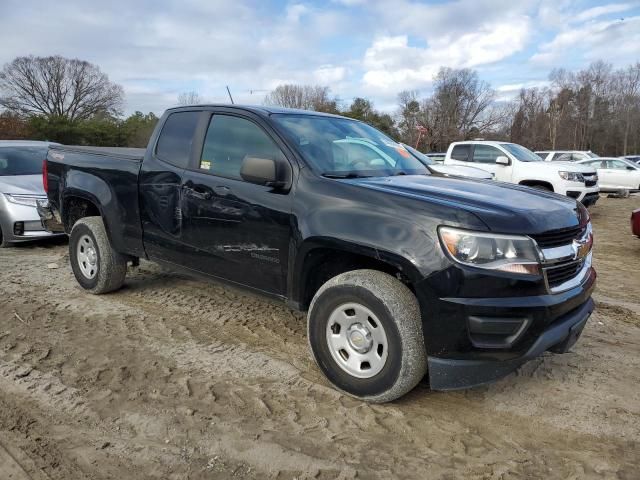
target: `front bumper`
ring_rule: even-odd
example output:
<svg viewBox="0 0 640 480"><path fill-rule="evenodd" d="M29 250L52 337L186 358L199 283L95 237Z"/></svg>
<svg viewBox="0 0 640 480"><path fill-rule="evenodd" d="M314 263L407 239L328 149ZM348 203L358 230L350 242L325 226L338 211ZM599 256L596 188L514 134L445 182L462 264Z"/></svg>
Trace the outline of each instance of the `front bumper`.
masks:
<svg viewBox="0 0 640 480"><path fill-rule="evenodd" d="M467 388L491 382L501 378L512 372L528 361L537 357L549 350L555 353L566 353L577 341L587 321L594 309L594 302L590 297L584 304L555 321L550 327L541 334L524 354L514 358L503 360L481 358L475 359L451 359L428 356L428 366L430 385L433 390L451 390Z"/></svg>
<svg viewBox="0 0 640 480"><path fill-rule="evenodd" d="M551 293L542 279L518 280L506 275L501 277L463 270L454 266L430 277L415 286L422 312L431 388L435 390L446 390L468 388L494 381L512 372L526 362L547 351L564 352L574 344L594 308L591 295L595 287L596 273L589 265L580 283L558 293Z"/></svg>
<svg viewBox="0 0 640 480"><path fill-rule="evenodd" d="M556 193L559 193L574 199L582 203L586 206L590 206L596 203L598 199L598 195L600 190L599 186L585 187L586 185L575 182L562 181Z"/></svg>
<svg viewBox="0 0 640 480"><path fill-rule="evenodd" d="M31 241L55 236L59 233L46 231L42 223L36 207L23 205L12 204L8 202L4 202L2 210L0 213L0 223L4 240L9 243L17 243Z"/></svg>

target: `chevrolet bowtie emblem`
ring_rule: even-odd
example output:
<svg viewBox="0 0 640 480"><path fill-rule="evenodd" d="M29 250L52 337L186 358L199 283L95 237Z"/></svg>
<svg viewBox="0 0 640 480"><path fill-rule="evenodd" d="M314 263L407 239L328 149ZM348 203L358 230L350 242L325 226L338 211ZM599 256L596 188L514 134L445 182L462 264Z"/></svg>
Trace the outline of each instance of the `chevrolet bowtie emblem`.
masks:
<svg viewBox="0 0 640 480"><path fill-rule="evenodd" d="M587 237L587 238L579 240L574 240L572 244L572 248L574 252L574 259L581 259L585 257L589 252L591 248L592 241L591 240L591 236Z"/></svg>

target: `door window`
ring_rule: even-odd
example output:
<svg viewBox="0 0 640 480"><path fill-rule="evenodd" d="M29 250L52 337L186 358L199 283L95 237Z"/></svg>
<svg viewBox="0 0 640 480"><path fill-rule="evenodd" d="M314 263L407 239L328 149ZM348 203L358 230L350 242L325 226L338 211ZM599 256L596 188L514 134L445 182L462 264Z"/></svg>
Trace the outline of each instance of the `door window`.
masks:
<svg viewBox="0 0 640 480"><path fill-rule="evenodd" d="M462 161L469 161L470 144L462 144L460 145L456 145L453 149L451 154L451 158L455 160Z"/></svg>
<svg viewBox="0 0 640 480"><path fill-rule="evenodd" d="M199 164L199 169L223 177L235 179L241 179L240 173L243 160L248 156L276 159L283 156L280 150L275 143L258 125L246 119L228 115L220 115L216 114L212 118L206 134L202 155Z"/></svg>
<svg viewBox="0 0 640 480"><path fill-rule="evenodd" d="M621 170L626 169L627 165L623 162L616 160L609 160L608 162L607 160L608 167L606 168L612 169L616 169Z"/></svg>
<svg viewBox="0 0 640 480"><path fill-rule="evenodd" d="M476 163L494 164L497 157L502 155L505 156L503 153L496 148L488 145L476 145L474 149L473 160Z"/></svg>
<svg viewBox="0 0 640 480"><path fill-rule="evenodd" d="M163 160L176 166L184 168L188 165L191 153L192 142L199 117L201 112L193 111L188 112L178 112L170 114L165 122L159 137L156 149L156 155Z"/></svg>

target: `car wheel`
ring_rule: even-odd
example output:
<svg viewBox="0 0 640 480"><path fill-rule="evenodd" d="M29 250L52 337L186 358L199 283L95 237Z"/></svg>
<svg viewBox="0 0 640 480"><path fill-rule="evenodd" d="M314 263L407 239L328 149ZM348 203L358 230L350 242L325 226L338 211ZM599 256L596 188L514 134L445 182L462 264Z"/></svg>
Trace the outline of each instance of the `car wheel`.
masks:
<svg viewBox="0 0 640 480"><path fill-rule="evenodd" d="M75 223L70 234L69 249L71 265L77 281L84 289L94 294L101 294L116 290L123 285L126 274L127 262L125 257L113 250L108 239L102 218L96 216L82 218Z"/></svg>
<svg viewBox="0 0 640 480"><path fill-rule="evenodd" d="M1 225L0 227L0 248L6 248L11 246L12 245L10 242L6 241L5 240L2 230Z"/></svg>
<svg viewBox="0 0 640 480"><path fill-rule="evenodd" d="M537 184L538 185L533 185L532 188L544 191L550 192L554 191L545 185Z"/></svg>
<svg viewBox="0 0 640 480"><path fill-rule="evenodd" d="M309 343L316 363L330 381L340 390L354 397L376 403L381 403L397 399L413 389L424 376L427 370L427 360L420 311L416 297L402 282L388 274L373 270L356 270L338 275L324 284L315 295L309 308L307 325Z"/></svg>

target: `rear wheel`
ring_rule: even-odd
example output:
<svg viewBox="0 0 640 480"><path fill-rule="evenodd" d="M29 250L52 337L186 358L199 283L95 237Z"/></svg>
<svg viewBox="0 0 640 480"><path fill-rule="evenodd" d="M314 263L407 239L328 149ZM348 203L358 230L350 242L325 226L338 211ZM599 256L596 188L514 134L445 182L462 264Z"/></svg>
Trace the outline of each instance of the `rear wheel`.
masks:
<svg viewBox="0 0 640 480"><path fill-rule="evenodd" d="M323 285L315 295L308 312L308 339L316 363L331 382L340 390L352 396L365 400L378 403L394 400L409 392L425 376L427 365L421 318L417 300L410 290L397 279L383 272L371 270L357 270L338 275Z"/></svg>
<svg viewBox="0 0 640 480"><path fill-rule="evenodd" d="M102 217L83 217L75 223L70 234L69 249L71 265L77 281L84 289L94 294L105 293L116 290L123 285L126 274L127 262L125 257L113 250L108 239Z"/></svg>

